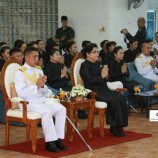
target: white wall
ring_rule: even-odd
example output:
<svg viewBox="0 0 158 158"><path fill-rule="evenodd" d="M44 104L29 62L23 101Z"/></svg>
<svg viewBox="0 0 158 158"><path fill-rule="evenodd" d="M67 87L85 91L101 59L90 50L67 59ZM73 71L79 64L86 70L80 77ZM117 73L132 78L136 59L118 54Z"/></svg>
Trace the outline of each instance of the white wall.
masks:
<svg viewBox="0 0 158 158"><path fill-rule="evenodd" d="M143 15L146 19L147 4L147 0L137 9L134 9L128 10L127 4L127 0L60 0L58 1L59 7L59 27L60 25L60 17L63 15L67 15L69 19L69 25L74 28L74 29L76 33L76 41L78 46L78 50L82 49L81 48L81 44L83 40L89 40L98 44L98 47L101 41L107 39L111 40L115 40L118 44L118 45L122 45L126 49L126 45L124 44L122 35L119 31L123 28L128 28L128 29L133 35L136 33L137 29L137 18ZM103 25L105 28L105 32L99 32L99 27L100 29Z"/></svg>
<svg viewBox="0 0 158 158"><path fill-rule="evenodd" d="M126 48L126 46L123 40L123 35L120 34L120 30L123 28L127 28L129 32L134 36L138 29L137 25L137 21L138 17L147 17L147 0L144 1L144 2L139 8L135 9L131 8L130 10L127 9L128 4L127 0L110 0L109 8L109 16L110 14L109 21L109 25L110 27L108 31L109 31L109 39L111 40L115 40L118 44L119 45L124 46L122 47Z"/></svg>

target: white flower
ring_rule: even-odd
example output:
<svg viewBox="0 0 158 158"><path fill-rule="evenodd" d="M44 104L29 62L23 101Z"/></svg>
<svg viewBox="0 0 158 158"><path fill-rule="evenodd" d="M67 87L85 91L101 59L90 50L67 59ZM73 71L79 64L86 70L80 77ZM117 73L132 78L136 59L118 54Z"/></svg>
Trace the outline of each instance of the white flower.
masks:
<svg viewBox="0 0 158 158"><path fill-rule="evenodd" d="M83 87L84 86L78 85L76 87L75 85L72 89L71 93L72 97L81 96L87 96L88 92L88 90Z"/></svg>

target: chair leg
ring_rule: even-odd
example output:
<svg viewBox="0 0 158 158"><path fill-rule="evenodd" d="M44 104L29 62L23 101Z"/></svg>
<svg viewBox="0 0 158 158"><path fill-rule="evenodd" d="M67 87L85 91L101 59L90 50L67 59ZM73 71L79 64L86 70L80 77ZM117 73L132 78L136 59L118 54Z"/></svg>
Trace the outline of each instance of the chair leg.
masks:
<svg viewBox="0 0 158 158"><path fill-rule="evenodd" d="M9 122L6 122L6 145L9 145L9 138L10 126Z"/></svg>
<svg viewBox="0 0 158 158"><path fill-rule="evenodd" d="M37 148L37 124L38 123L34 122L32 124L31 122L32 134L32 151L35 152L36 152Z"/></svg>
<svg viewBox="0 0 158 158"><path fill-rule="evenodd" d="M100 125L100 133L101 137L104 137L104 122L105 112L105 108L101 109L99 109L99 113Z"/></svg>
<svg viewBox="0 0 158 158"><path fill-rule="evenodd" d="M30 134L30 125L26 125L26 142L28 143L29 142Z"/></svg>
<svg viewBox="0 0 158 158"><path fill-rule="evenodd" d="M78 110L76 110L74 111L75 115L75 126L77 129L78 117Z"/></svg>

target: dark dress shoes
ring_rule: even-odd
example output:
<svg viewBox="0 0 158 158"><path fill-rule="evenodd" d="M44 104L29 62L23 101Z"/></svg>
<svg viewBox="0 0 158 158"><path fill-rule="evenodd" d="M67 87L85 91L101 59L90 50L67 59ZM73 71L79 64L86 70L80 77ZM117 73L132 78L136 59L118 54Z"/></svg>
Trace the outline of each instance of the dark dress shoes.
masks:
<svg viewBox="0 0 158 158"><path fill-rule="evenodd" d="M55 141L55 145L58 146L56 147L63 151L67 151L67 147L64 145L63 145L61 140L59 139Z"/></svg>
<svg viewBox="0 0 158 158"><path fill-rule="evenodd" d="M114 135L116 137L121 137L126 136L126 135L123 130L122 127L116 127L118 126L114 127L116 126L110 126L110 133Z"/></svg>
<svg viewBox="0 0 158 158"><path fill-rule="evenodd" d="M58 147L56 146L55 141L51 141L53 142L46 142L45 146L46 150L50 151L51 152L59 152L60 151Z"/></svg>

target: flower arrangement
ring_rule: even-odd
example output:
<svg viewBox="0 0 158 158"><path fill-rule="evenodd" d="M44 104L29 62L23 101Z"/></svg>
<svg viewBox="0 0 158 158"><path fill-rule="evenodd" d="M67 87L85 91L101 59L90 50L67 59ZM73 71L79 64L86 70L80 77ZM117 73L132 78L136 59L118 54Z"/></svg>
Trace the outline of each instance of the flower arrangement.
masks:
<svg viewBox="0 0 158 158"><path fill-rule="evenodd" d="M78 86L74 86L72 89L71 93L72 97L83 96L88 96L86 95L90 92L82 86L80 85L76 85Z"/></svg>

